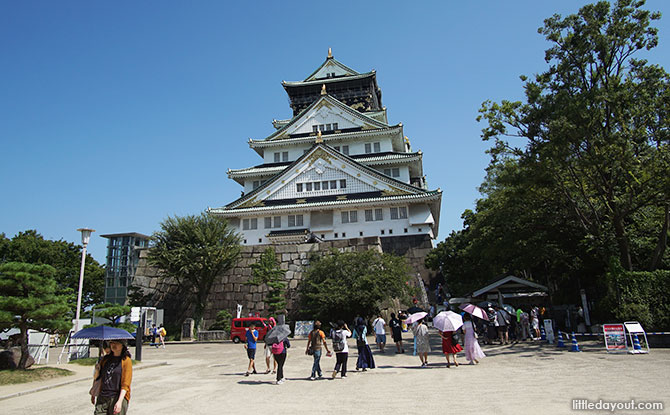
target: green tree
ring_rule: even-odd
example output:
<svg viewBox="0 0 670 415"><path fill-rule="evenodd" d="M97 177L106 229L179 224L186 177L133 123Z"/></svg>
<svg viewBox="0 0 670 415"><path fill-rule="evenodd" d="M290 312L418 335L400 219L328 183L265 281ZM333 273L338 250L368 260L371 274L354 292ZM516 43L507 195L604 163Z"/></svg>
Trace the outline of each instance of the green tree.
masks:
<svg viewBox="0 0 670 415"><path fill-rule="evenodd" d="M45 264L53 266L56 270L54 278L60 290L70 290L77 292L78 288L81 262L82 247L63 240L54 241L45 239L35 230L28 230L24 232L20 232L11 239L6 238L5 234L0 234L0 263L9 262L19 262L35 264ZM104 283L105 269L92 257L88 253L85 260L85 276L82 291L82 308L101 303L104 297Z"/></svg>
<svg viewBox="0 0 670 415"><path fill-rule="evenodd" d="M215 323L208 329L213 330L223 330L229 333L231 328L232 314L227 310L220 310L216 316Z"/></svg>
<svg viewBox="0 0 670 415"><path fill-rule="evenodd" d="M510 154L538 165L550 176L558 192L569 206L569 210L601 253L606 264L611 256L618 257L624 269L643 268L655 269L661 266L666 250L670 200L670 160L668 118L670 111L670 78L662 68L633 57L639 52L654 48L658 43L657 29L649 25L661 15L641 9L645 1L620 0L613 6L604 1L582 7L577 14L564 17L553 15L539 30L552 45L544 55L550 69L529 80L524 76L525 102L483 103L480 118L489 124L483 131L483 138L496 140L491 152L494 157ZM654 230L655 240L653 254L642 255L650 262L643 264L634 256L635 218L642 212L659 217ZM509 137L522 138L523 147L514 145L507 141Z"/></svg>
<svg viewBox="0 0 670 415"><path fill-rule="evenodd" d="M161 276L171 278L176 281L185 297L181 300L181 304L194 304L194 318L199 329L203 317L207 298L217 277L236 264L240 253L239 235L221 218L203 213L197 216L193 215L182 217L169 217L161 223L161 231L155 232L152 237L154 245L149 251L149 262L158 268Z"/></svg>
<svg viewBox="0 0 670 415"><path fill-rule="evenodd" d="M404 257L388 254L383 254L370 250L362 252L341 252L333 250L328 254L313 258L300 285L299 292L303 313L307 316L325 321L335 321L339 319L349 321L358 315L367 317L376 314L382 301L393 298L406 298L411 290L408 283L411 277L411 273Z"/></svg>
<svg viewBox="0 0 670 415"><path fill-rule="evenodd" d="M271 315L281 314L285 312L286 304L286 282L284 281L285 271L281 270L278 263L274 249L268 247L261 255L258 261L251 265L252 273L252 277L248 283L259 286L264 283L268 288L268 293L264 299L267 305L268 313Z"/></svg>
<svg viewBox="0 0 670 415"><path fill-rule="evenodd" d="M18 369L25 369L29 354L27 341L29 329L52 333L57 332L67 332L71 325L70 321L71 317L67 295L57 295L58 288L55 279L56 270L48 265L37 265L14 262L9 262L0 265L0 310L0 330L15 327L20 329L20 337L21 357L18 365Z"/></svg>
<svg viewBox="0 0 670 415"><path fill-rule="evenodd" d="M95 316L98 317L110 320L110 323L104 325L121 328L130 332L134 332L137 326L128 321L124 322L118 322L121 317L130 315L131 310L131 306L121 305L114 303L105 303L95 306ZM101 325L99 324L92 324L86 327L91 327ZM87 313L87 315L93 316L93 311Z"/></svg>

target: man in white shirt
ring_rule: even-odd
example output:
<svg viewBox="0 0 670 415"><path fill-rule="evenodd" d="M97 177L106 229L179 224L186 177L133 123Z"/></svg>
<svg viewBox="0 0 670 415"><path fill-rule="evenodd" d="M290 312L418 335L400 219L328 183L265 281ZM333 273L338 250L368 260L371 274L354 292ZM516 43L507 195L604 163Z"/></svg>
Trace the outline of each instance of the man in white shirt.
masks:
<svg viewBox="0 0 670 415"><path fill-rule="evenodd" d="M380 351L384 354L384 349L386 341L385 327L386 325L385 321L379 313L377 318L374 320L373 325L375 331L376 343Z"/></svg>

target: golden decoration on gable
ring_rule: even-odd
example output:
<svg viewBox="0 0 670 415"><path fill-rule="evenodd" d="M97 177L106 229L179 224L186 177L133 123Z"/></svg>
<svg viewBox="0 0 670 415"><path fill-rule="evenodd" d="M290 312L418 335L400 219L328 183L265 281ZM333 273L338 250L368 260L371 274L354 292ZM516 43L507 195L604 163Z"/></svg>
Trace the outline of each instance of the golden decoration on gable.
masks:
<svg viewBox="0 0 670 415"><path fill-rule="evenodd" d="M347 195L338 195L336 198L336 200L347 200Z"/></svg>
<svg viewBox="0 0 670 415"><path fill-rule="evenodd" d="M396 188L392 187L390 188L382 191L382 195L385 196L394 196L411 194L410 192Z"/></svg>
<svg viewBox="0 0 670 415"><path fill-rule="evenodd" d="M318 159L321 159L325 161L329 164L332 164L331 160L333 156L321 148L317 148L311 155L304 160L309 166L313 165Z"/></svg>

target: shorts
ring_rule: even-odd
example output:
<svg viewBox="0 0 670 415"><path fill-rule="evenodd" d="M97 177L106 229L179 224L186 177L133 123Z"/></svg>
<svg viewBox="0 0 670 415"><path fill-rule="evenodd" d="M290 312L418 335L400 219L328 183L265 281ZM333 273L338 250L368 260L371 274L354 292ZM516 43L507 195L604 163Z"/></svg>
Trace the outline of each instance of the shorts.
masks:
<svg viewBox="0 0 670 415"><path fill-rule="evenodd" d="M375 334L376 342L377 343L386 343L386 334Z"/></svg>
<svg viewBox="0 0 670 415"><path fill-rule="evenodd" d="M247 355L249 359L255 359L256 348L247 348Z"/></svg>
<svg viewBox="0 0 670 415"><path fill-rule="evenodd" d="M265 352L265 354L264 352L266 358L270 358L272 355L271 348L266 345L264 348Z"/></svg>

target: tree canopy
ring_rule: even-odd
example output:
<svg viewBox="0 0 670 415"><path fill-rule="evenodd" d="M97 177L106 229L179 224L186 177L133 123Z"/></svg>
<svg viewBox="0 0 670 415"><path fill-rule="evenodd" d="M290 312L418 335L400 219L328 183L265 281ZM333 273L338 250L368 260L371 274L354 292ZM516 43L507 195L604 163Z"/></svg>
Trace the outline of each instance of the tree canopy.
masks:
<svg viewBox="0 0 670 415"><path fill-rule="evenodd" d="M182 217L169 217L161 223L161 230L154 233L152 237L154 245L149 251L149 262L158 268L161 276L172 278L176 281L185 297L180 303L186 307L192 303L194 307L194 318L199 328L204 312L207 298L217 277L236 264L240 253L239 236L223 219L203 213L199 215L193 215Z"/></svg>
<svg viewBox="0 0 670 415"><path fill-rule="evenodd" d="M491 160L475 211L463 212L464 228L452 234L426 257L427 266L441 271L454 293L461 295L500 275L512 274L538 281L551 287L554 301L577 301L579 288L586 288L594 298L612 292L613 284L607 274L620 265L625 272L670 268L667 246L670 198L670 139L668 125L670 105L670 78L664 69L639 57L640 53L658 45L657 29L650 25L661 16L643 9L644 1L622 0L612 5L604 1L582 7L578 13L564 17L556 15L546 19L539 31L551 44L545 55L549 69L531 78L522 76L525 99L521 101L483 102L478 119L486 123L481 137L494 143L489 151Z"/></svg>
<svg viewBox="0 0 670 415"><path fill-rule="evenodd" d="M302 313L307 317L329 322L339 320L350 321L357 316L371 317L379 311L381 302L393 298L403 298L409 295L410 289L408 284L411 274L405 258L390 254L381 254L372 250L361 252L341 252L334 250L329 253L312 259L299 288Z"/></svg>
<svg viewBox="0 0 670 415"><path fill-rule="evenodd" d="M19 327L21 335L19 340L21 347L21 356L18 367L20 369L25 369L28 356L28 350L27 337L29 329L52 333L57 332L67 332L71 326L72 312L67 300L73 299L69 295L57 295L58 288L55 279L56 270L51 266L12 262L0 265L0 311L0 330L15 327Z"/></svg>
<svg viewBox="0 0 670 415"><path fill-rule="evenodd" d="M670 203L670 139L668 124L670 109L670 78L663 68L634 57L641 51L654 48L658 42L657 29L651 26L651 22L660 18L660 14L641 9L644 1L620 0L613 6L604 1L582 7L577 14L564 17L553 15L539 30L552 45L544 54L549 69L529 80L523 76L526 102L483 103L480 118L489 124L483 131L483 138L496 140L491 152L493 156L515 156L521 162L533 164L550 178L553 190L562 196L570 210L565 212L575 217L604 259L615 255L626 270L659 268L666 249ZM641 215L654 219L655 247L649 252L636 251L633 241ZM506 140L510 137L522 137L523 148L515 146Z"/></svg>
<svg viewBox="0 0 670 415"><path fill-rule="evenodd" d="M0 263L9 262L19 262L35 264L45 264L53 266L55 270L53 276L59 289L77 291L80 272L82 247L73 243L62 240L55 241L46 239L35 230L28 230L24 232L20 232L10 239L0 233ZM88 253L85 260L85 276L82 291L82 308L101 303L104 296L104 283L105 269L92 257Z"/></svg>

